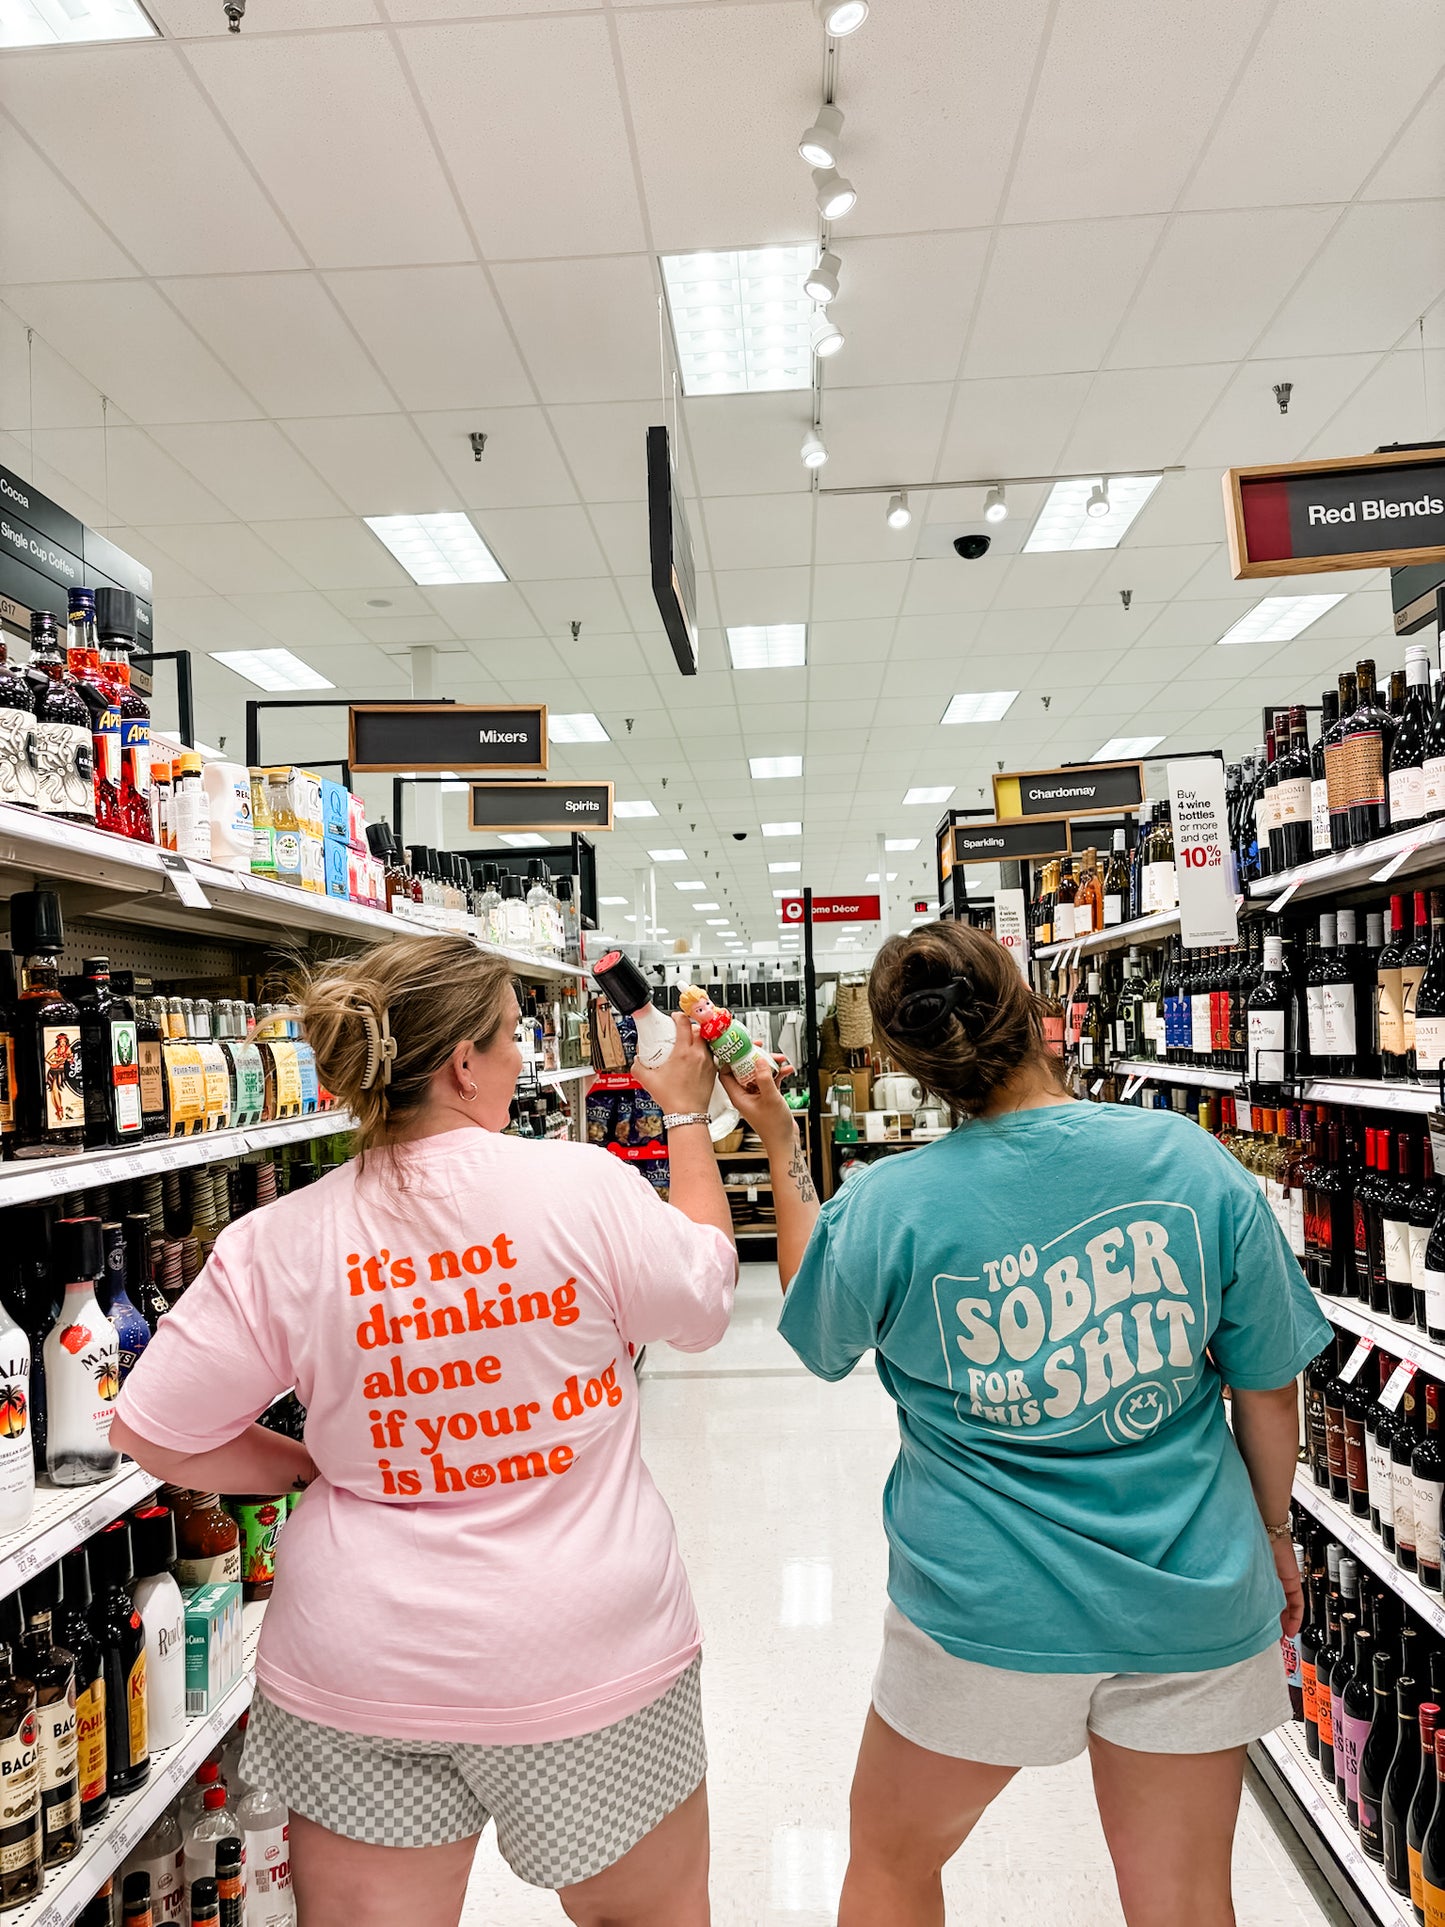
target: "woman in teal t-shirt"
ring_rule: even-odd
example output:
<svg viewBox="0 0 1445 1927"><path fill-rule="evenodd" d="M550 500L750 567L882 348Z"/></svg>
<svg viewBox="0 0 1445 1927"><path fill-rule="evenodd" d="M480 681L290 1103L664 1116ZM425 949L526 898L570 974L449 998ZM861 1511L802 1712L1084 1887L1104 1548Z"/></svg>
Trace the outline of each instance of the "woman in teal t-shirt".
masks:
<svg viewBox="0 0 1445 1927"><path fill-rule="evenodd" d="M874 1164L826 1205L802 1251L812 1214L807 1185L778 1203L786 1339L814 1374L841 1379L869 1349L898 1411L901 1446L883 1497L891 1566L884 1643L853 1787L851 1856L839 1927L934 1927L944 1919L940 1870L1019 1766L1055 1764L1087 1751L1129 1927L1230 1927L1230 1855L1247 1743L1289 1717L1279 1639L1298 1630L1303 1610L1288 1518L1298 1442L1295 1376L1332 1335L1254 1179L1205 1132L1176 1114L1073 1102L1044 1043L1039 1002L994 939L959 924L935 924L884 944L870 979L870 1007L892 1058L966 1121L936 1144ZM731 1091L768 1141L780 1099Z"/></svg>

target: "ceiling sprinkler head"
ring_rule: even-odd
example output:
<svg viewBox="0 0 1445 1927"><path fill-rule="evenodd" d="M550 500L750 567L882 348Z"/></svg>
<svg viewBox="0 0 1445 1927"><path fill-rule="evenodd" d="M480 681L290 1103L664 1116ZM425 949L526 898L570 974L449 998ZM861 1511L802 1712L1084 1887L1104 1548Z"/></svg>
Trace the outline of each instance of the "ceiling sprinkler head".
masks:
<svg viewBox="0 0 1445 1927"><path fill-rule="evenodd" d="M1119 591L1120 597L1124 610L1128 611L1132 603L1133 593L1132 589L1123 589Z"/></svg>
<svg viewBox="0 0 1445 1927"><path fill-rule="evenodd" d="M1289 380L1273 384L1273 392L1281 415L1287 414L1292 393L1293 384Z"/></svg>
<svg viewBox="0 0 1445 1927"><path fill-rule="evenodd" d="M580 639L582 624L580 620L573 620L570 624L571 635L574 642Z"/></svg>
<svg viewBox="0 0 1445 1927"><path fill-rule="evenodd" d="M224 0L224 10L227 20L229 33L239 34L245 12L247 0Z"/></svg>
<svg viewBox="0 0 1445 1927"><path fill-rule="evenodd" d="M480 462L483 457L488 437L485 431L470 431L468 437L475 462Z"/></svg>

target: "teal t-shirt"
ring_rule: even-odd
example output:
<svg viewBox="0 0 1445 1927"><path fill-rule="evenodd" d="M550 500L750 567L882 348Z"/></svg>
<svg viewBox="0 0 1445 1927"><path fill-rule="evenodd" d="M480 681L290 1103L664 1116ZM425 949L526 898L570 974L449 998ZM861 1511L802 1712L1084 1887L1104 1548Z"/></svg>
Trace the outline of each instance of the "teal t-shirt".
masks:
<svg viewBox="0 0 1445 1927"><path fill-rule="evenodd" d="M1286 1385L1332 1336L1254 1178L1197 1124L1170 1113L1077 1102L969 1122L931 1146L885 1160L854 1179L825 1207L784 1305L780 1331L811 1372L841 1379L870 1348L899 1415L900 1449L884 1493L892 1601L903 1615L954 1654L996 1667L1037 1672L1164 1672L1219 1668L1258 1654L1278 1638L1283 1595L1246 1472L1227 1424L1220 1380L1245 1390Z"/></svg>

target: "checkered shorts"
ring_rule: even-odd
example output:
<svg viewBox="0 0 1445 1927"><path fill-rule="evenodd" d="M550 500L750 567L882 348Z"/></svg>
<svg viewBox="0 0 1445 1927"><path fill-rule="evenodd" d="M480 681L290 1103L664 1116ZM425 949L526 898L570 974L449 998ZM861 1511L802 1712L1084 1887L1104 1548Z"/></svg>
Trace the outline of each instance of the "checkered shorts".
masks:
<svg viewBox="0 0 1445 1927"><path fill-rule="evenodd" d="M296 1717L257 1692L252 1705L241 1770L244 1779L279 1794L291 1810L344 1837L386 1846L415 1847L442 1844L479 1833L494 1817L500 1852L517 1875L531 1885L556 1890L584 1881L615 1863L696 1790L706 1771L698 1656L661 1697L610 1726L572 1738L532 1744L484 1745L362 1736Z"/></svg>

